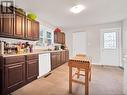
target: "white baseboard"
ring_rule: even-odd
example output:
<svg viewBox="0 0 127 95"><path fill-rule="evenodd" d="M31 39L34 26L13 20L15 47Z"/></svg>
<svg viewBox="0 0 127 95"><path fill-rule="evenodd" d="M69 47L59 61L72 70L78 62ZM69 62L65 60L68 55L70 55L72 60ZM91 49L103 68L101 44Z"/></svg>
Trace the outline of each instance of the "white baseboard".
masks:
<svg viewBox="0 0 127 95"><path fill-rule="evenodd" d="M91 63L94 65L101 65L103 64L97 63Z"/></svg>

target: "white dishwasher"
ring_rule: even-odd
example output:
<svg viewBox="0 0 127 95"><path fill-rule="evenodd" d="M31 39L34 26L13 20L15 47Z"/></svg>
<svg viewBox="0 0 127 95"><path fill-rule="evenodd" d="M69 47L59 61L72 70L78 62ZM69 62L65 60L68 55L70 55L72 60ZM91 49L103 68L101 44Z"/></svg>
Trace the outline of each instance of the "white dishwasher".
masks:
<svg viewBox="0 0 127 95"><path fill-rule="evenodd" d="M49 73L51 70L51 64L50 57L50 53L47 53L43 54L39 54L39 74L38 78L40 78L40 77L45 75Z"/></svg>

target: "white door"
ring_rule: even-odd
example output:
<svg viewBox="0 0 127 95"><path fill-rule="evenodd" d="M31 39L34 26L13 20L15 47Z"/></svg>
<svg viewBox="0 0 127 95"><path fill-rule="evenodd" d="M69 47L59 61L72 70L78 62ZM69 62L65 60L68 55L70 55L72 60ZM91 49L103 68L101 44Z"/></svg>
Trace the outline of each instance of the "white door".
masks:
<svg viewBox="0 0 127 95"><path fill-rule="evenodd" d="M86 51L87 44L87 40L86 36L87 38L86 32L76 32L74 33L73 34L73 58L76 54L81 53L86 54L87 52L86 53L87 49Z"/></svg>
<svg viewBox="0 0 127 95"><path fill-rule="evenodd" d="M100 47L101 53L101 57L100 64L104 65L119 66L120 66L121 62L120 60L121 58L120 54L121 56L121 29L119 28L115 28L113 29L105 29L101 30L101 43L100 41L101 45L101 49Z"/></svg>

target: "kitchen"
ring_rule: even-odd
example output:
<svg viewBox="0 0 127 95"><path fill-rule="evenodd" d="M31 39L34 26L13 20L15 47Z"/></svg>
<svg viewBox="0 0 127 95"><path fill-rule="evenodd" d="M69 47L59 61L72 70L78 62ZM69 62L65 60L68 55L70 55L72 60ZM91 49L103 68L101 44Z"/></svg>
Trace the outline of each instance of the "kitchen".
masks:
<svg viewBox="0 0 127 95"><path fill-rule="evenodd" d="M90 86L90 95L98 95L99 90L102 95L104 94L109 95L114 91L113 95L114 94L123 94L123 89L126 94L126 73L122 72L126 69L126 57L127 53L126 44L126 32L127 28L126 19L127 15L126 15L125 11L119 11L125 9L124 3L119 1L115 5L113 0L111 4L109 5L112 10L106 9L102 5L110 4L106 1L102 1L96 0L95 5L91 2L82 0L72 1L63 0L63 5L57 0L51 3L48 1L44 1L44 3L40 1L33 1L32 4L30 0L22 2L21 0L13 1L15 0L1 0L0 7L0 56L0 81L0 95L6 95L10 94L15 95L26 95L27 93L33 95L68 95L68 89L69 91L68 84L69 80L68 75L69 70L67 64L70 58L74 57L76 54L81 53L88 55L92 60L93 71L92 74L92 78ZM87 7L81 7L83 11L79 14L74 14L66 10L76 3L81 2ZM78 86L74 84L74 87L72 95L83 95L87 91L82 90L85 86ZM108 75L108 71L112 71L111 74L118 78L117 83L115 79L110 76L110 75L106 77L105 74ZM107 87L109 87L104 83L113 83L110 91ZM113 39L111 44L107 42L112 40L103 39L106 38L110 39L108 35L111 35ZM96 7L96 10L90 9L89 3L92 7ZM105 87L106 91L104 91L101 88L102 84ZM103 82L104 84L98 83L100 77L103 79L99 82ZM110 16L106 16L106 12L109 12ZM102 13L101 6L103 10L107 11ZM118 4L121 4L121 8L118 7ZM84 18L84 20L79 20L79 18ZM112 81L105 80L111 78ZM36 85L38 85L39 89L36 89ZM48 89L53 89L50 91L48 93ZM33 90L33 94L29 93ZM119 38L116 41L115 37ZM57 85L56 90L54 85ZM113 10L119 10L118 12ZM112 15L116 13L116 16ZM95 15L95 18L91 17ZM108 17L105 19L102 17ZM113 84L115 88L113 90ZM85 15L85 11L87 15L89 16ZM32 5L35 4L35 7ZM119 17L120 12L121 16ZM98 9L97 4L99 7ZM95 13L98 12L98 14Z"/></svg>
<svg viewBox="0 0 127 95"><path fill-rule="evenodd" d="M67 62L69 58L69 52L65 46L64 47L65 41L65 35L60 29L56 28L57 29L53 31L51 30L45 30L45 35L43 29L40 34L42 34L43 35L39 35L40 30L40 25L38 21L33 20L24 14L25 12L20 13L17 8L17 10L15 10L15 14L6 15L1 15L1 21L0 19L1 25L0 36L1 36L0 40L1 40L0 44L1 58L0 56L1 67L0 71L1 77L1 87L0 91L2 95L6 95L27 84L38 78L48 74L52 70L63 64ZM45 48L43 48L40 44L39 40L39 36L44 36L45 40ZM7 9L11 12L11 9ZM56 43L57 45L53 44ZM41 40L40 41L44 41L42 40Z"/></svg>

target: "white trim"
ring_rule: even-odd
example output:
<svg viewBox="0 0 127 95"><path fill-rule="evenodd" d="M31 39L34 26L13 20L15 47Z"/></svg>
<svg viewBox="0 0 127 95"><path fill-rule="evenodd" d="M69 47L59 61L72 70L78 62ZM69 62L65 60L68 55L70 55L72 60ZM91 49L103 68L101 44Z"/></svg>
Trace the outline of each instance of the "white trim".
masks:
<svg viewBox="0 0 127 95"><path fill-rule="evenodd" d="M90 63L93 65L103 65L100 63Z"/></svg>

